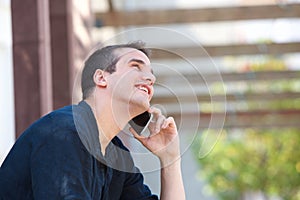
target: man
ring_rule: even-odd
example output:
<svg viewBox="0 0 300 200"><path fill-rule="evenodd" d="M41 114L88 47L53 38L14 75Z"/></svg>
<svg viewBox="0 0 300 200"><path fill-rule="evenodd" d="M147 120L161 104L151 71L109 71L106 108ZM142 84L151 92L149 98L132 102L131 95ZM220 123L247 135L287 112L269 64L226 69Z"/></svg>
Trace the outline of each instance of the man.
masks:
<svg viewBox="0 0 300 200"><path fill-rule="evenodd" d="M129 152L116 135L126 126L130 120L146 111L152 114L154 119L149 126L151 135L147 137L141 136L130 127L130 131L142 144L159 158L161 165L161 190L160 199L185 200L185 194L181 175L179 141L176 125L173 118L165 118L157 108L150 107L150 101L153 95L153 85L155 81L155 77L152 72L147 50L141 42L110 46L97 50L86 60L82 75L81 83L83 95L83 99L78 105L68 106L53 112L43 117L27 129L15 143L0 169L0 199L85 199L96 199L107 200L122 199L126 200L149 199L158 199L143 182L143 177L134 164Z"/></svg>

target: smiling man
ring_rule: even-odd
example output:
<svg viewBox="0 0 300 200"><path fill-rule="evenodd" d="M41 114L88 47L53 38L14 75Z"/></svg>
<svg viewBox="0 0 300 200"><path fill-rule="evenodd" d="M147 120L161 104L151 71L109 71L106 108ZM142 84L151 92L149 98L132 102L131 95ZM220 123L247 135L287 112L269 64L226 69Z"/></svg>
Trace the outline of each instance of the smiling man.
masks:
<svg viewBox="0 0 300 200"><path fill-rule="evenodd" d="M143 113L148 112L152 114L154 120L150 122L149 129L151 134L148 138L140 135L130 127L130 132L148 149L159 158L161 165L161 189L160 200L185 200L185 193L181 174L179 140L177 129L173 118L163 116L159 109L149 106L154 92L153 87L155 80L149 58L149 53L142 42L136 42L128 44L108 46L97 50L86 60L82 75L81 86L84 99L77 105L68 106L52 112L38 120L25 131L16 142L2 165L0 169L0 199L85 199L118 200L158 199L144 183L142 174L134 164L130 153L117 136L120 131L127 125L130 120Z"/></svg>

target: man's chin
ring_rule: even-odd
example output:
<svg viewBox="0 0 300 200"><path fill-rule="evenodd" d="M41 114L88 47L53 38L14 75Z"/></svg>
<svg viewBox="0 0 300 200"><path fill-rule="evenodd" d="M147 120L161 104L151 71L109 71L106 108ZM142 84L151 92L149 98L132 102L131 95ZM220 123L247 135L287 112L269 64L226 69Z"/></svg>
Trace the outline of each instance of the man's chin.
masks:
<svg viewBox="0 0 300 200"><path fill-rule="evenodd" d="M149 110L150 106L150 103L148 102L143 103L141 104L140 102L137 106L135 103L135 105L131 110L132 116L134 117L139 115Z"/></svg>

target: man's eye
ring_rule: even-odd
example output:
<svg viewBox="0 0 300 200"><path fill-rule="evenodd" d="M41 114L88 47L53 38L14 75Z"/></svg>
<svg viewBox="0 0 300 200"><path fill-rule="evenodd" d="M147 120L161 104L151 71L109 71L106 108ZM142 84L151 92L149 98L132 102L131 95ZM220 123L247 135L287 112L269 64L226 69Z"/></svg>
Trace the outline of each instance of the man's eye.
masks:
<svg viewBox="0 0 300 200"><path fill-rule="evenodd" d="M140 65L136 64L132 64L131 67L136 67L134 68L140 69Z"/></svg>

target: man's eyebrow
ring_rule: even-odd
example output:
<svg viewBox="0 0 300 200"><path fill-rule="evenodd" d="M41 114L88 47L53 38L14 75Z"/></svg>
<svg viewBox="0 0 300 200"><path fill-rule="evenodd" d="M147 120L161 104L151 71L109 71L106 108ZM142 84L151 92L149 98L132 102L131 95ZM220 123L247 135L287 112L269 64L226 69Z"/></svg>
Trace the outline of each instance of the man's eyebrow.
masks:
<svg viewBox="0 0 300 200"><path fill-rule="evenodd" d="M142 60L140 59L136 59L134 58L128 61L130 62L127 63L133 62L137 62L141 64L144 64L145 66L145 62Z"/></svg>
<svg viewBox="0 0 300 200"><path fill-rule="evenodd" d="M134 58L132 59L130 59L128 63L135 62L140 63L138 64L146 65L146 64L143 60ZM154 73L152 67L151 70L152 75Z"/></svg>

